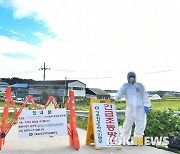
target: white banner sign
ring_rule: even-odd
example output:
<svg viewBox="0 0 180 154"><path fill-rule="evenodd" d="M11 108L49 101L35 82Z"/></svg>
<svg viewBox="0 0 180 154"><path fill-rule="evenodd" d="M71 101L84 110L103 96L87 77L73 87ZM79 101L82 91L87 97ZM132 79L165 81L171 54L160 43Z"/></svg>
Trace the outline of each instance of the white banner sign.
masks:
<svg viewBox="0 0 180 154"><path fill-rule="evenodd" d="M117 118L115 106L114 104L100 103L92 103L93 122L95 141L96 147L111 147L118 146L119 140L120 139L119 134Z"/></svg>
<svg viewBox="0 0 180 154"><path fill-rule="evenodd" d="M34 110L23 110L18 119L18 125L19 137L21 138L32 137L30 138L37 137L56 136L68 135L67 134L67 124L66 109L64 108L62 109L52 109Z"/></svg>

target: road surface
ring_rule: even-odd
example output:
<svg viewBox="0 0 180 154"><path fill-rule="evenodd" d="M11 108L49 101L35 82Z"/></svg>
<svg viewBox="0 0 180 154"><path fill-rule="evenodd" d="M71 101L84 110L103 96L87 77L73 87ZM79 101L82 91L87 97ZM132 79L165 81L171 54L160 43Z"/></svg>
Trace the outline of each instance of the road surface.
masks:
<svg viewBox="0 0 180 154"><path fill-rule="evenodd" d="M103 148L100 150L95 150L94 145L86 145L86 131L78 128L78 132L81 146L79 150L76 150L69 146L69 136L56 136L52 137L36 138L30 138L32 139L26 138L18 138L18 129L17 125L14 125L11 129L6 137L5 145L4 146L0 152L0 153L5 154L47 154L51 153L56 154L173 154L175 153L155 148L148 146L124 146L123 145L122 150L118 150L115 148Z"/></svg>

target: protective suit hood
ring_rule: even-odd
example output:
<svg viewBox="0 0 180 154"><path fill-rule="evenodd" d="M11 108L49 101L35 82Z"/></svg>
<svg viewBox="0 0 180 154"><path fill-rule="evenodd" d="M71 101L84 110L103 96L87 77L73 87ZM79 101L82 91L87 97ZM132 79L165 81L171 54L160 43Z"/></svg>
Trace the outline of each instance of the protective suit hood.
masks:
<svg viewBox="0 0 180 154"><path fill-rule="evenodd" d="M129 72L127 75L128 84L129 82L130 84L132 79L129 78L133 77L134 79L133 85L136 81L136 74L133 72Z"/></svg>

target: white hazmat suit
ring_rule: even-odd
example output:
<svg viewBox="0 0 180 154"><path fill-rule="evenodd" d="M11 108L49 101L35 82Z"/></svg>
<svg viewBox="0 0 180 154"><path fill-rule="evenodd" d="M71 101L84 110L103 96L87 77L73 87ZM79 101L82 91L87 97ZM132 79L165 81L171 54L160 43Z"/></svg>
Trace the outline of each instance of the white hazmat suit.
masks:
<svg viewBox="0 0 180 154"><path fill-rule="evenodd" d="M143 137L145 128L146 126L146 116L145 107L149 108L150 106L150 102L144 87L143 84L136 82L136 76L134 72L129 72L127 76L128 82L128 83L123 84L123 85L119 90L116 95L114 99L117 100L125 96L126 100L126 105L125 120L123 124L123 128L122 130L121 137L125 138L128 140L130 139L132 127L132 126L135 121L135 126L134 137L139 137L137 138ZM134 81L130 81L133 77L134 79Z"/></svg>

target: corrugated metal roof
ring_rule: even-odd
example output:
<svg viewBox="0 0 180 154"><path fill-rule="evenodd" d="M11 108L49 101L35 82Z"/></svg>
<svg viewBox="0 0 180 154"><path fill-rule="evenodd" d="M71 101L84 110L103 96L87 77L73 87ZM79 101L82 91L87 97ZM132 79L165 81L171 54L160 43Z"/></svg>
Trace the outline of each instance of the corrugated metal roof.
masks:
<svg viewBox="0 0 180 154"><path fill-rule="evenodd" d="M10 85L8 83L1 81L0 80L0 85Z"/></svg>
<svg viewBox="0 0 180 154"><path fill-rule="evenodd" d="M28 84L26 83L19 83L11 85L12 88L28 88Z"/></svg>
<svg viewBox="0 0 180 154"><path fill-rule="evenodd" d="M106 91L96 88L87 88L93 92L97 95L109 95Z"/></svg>
<svg viewBox="0 0 180 154"><path fill-rule="evenodd" d="M64 84L66 83L64 82L69 83L77 81L83 83L84 84L86 84L78 80L46 80L45 83L48 84ZM43 81L35 81L31 82L31 84L42 84L45 82Z"/></svg>

